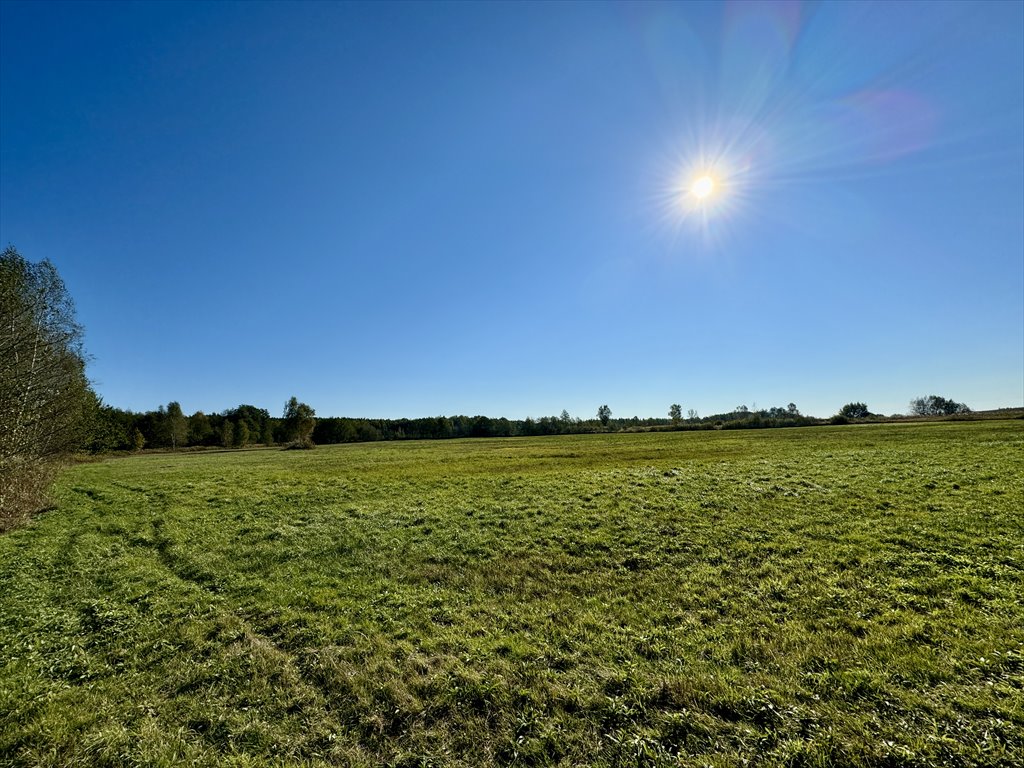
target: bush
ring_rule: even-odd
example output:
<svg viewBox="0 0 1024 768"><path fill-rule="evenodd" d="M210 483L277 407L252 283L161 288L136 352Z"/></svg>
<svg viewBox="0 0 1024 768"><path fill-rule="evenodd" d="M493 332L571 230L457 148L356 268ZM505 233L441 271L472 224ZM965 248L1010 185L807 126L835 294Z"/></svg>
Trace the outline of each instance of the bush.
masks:
<svg viewBox="0 0 1024 768"><path fill-rule="evenodd" d="M50 504L47 492L53 481L59 467L55 462L46 462L23 460L6 462L5 470L0 476L0 493L4 501L0 511L0 532L10 530L24 523L32 514L47 508Z"/></svg>

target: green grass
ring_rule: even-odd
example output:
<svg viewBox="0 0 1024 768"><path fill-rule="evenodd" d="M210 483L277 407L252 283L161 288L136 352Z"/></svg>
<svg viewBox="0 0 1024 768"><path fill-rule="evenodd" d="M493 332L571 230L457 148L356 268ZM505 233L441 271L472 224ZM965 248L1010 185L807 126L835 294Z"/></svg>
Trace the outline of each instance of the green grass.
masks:
<svg viewBox="0 0 1024 768"><path fill-rule="evenodd" d="M0 763L18 765L374 765L1005 766L1024 761L1024 421L351 445L296 451L142 456L74 467L63 474L56 491L57 509L0 540Z"/></svg>

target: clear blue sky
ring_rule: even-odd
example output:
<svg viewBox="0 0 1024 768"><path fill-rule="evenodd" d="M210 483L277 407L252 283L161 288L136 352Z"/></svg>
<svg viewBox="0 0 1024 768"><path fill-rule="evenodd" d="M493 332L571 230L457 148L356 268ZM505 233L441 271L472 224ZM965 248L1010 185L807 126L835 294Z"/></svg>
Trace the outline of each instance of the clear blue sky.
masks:
<svg viewBox="0 0 1024 768"><path fill-rule="evenodd" d="M462 413L519 418L569 412L587 418L606 402L616 416L663 416L674 401L703 414L795 402L803 412L824 416L855 399L882 413L903 412L912 397L938 393L982 410L1024 402L1024 6L1021 2L708 4L466 3L15 3L0 5L0 243L57 265L76 301L98 390L107 403L140 411L177 399L188 413L251 403L277 414L293 393L324 415L395 417ZM700 171L712 172L717 192L701 203L688 189Z"/></svg>

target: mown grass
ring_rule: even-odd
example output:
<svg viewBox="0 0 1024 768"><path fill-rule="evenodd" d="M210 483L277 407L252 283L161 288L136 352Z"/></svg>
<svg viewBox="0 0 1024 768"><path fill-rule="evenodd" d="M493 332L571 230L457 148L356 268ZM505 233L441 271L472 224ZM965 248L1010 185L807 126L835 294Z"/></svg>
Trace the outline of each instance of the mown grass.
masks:
<svg viewBox="0 0 1024 768"><path fill-rule="evenodd" d="M370 765L1008 766L1024 760L1024 423L1018 421L354 445L312 451L145 456L74 467L58 483L56 510L0 540L0 761L16 765Z"/></svg>

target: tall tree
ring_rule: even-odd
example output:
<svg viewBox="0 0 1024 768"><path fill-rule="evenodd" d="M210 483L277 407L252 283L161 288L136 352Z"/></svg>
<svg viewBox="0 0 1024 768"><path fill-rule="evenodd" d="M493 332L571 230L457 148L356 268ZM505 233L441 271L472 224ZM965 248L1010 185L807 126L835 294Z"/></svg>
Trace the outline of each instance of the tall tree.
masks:
<svg viewBox="0 0 1024 768"><path fill-rule="evenodd" d="M314 409L308 405L299 401L293 395L285 406L283 416L284 429L286 441L305 446L312 446L312 433L316 423Z"/></svg>
<svg viewBox="0 0 1024 768"><path fill-rule="evenodd" d="M221 425L220 434L220 439L222 447L232 447L234 436L234 428L232 422L225 418Z"/></svg>
<svg viewBox="0 0 1024 768"><path fill-rule="evenodd" d="M234 447L243 447L248 444L250 437L250 433L248 425L245 420L239 420L236 424L234 431L233 439L232 443Z"/></svg>
<svg viewBox="0 0 1024 768"><path fill-rule="evenodd" d="M609 406L605 404L600 406L597 412L597 416L603 426L607 427L612 414L612 412Z"/></svg>
<svg viewBox="0 0 1024 768"><path fill-rule="evenodd" d="M165 427L168 441L172 449L174 450L187 444L188 438L188 420L183 413L181 406L177 401L173 401L168 404L165 415Z"/></svg>
<svg viewBox="0 0 1024 768"><path fill-rule="evenodd" d="M54 266L48 261L30 263L11 246L0 253L0 529L40 506L58 460L84 443L92 416L99 404L86 379L82 328L76 323L74 304Z"/></svg>
<svg viewBox="0 0 1024 768"><path fill-rule="evenodd" d="M673 423L677 425L680 421L682 417L682 410L680 404L672 404L669 409L668 414Z"/></svg>

